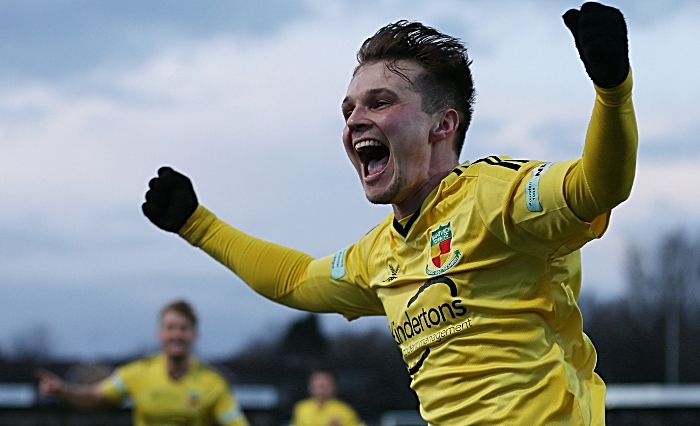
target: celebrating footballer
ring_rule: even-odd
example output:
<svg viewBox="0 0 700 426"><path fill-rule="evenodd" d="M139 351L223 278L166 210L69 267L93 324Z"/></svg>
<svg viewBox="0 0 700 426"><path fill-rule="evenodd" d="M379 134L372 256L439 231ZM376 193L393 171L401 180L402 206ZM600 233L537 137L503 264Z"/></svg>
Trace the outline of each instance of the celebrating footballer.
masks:
<svg viewBox="0 0 700 426"><path fill-rule="evenodd" d="M370 203L391 204L393 212L355 243L321 259L247 235L222 221L198 202L189 178L166 166L149 183L142 211L157 227L175 233L219 261L260 294L282 305L307 311L340 313L349 319L385 314L392 334L402 352L424 419L432 425L490 424L495 425L600 425L605 423L605 384L595 371L596 351L583 330L581 313L577 305L581 282L580 247L602 236L608 226L611 210L629 196L634 178L638 130L631 98L632 84L626 24L620 10L590 1L562 16L597 95L580 158L553 162L494 156L460 164L459 159L472 116L474 89L467 50L461 41L417 22L398 21L383 27L363 43L341 109L346 122L341 139Z"/></svg>

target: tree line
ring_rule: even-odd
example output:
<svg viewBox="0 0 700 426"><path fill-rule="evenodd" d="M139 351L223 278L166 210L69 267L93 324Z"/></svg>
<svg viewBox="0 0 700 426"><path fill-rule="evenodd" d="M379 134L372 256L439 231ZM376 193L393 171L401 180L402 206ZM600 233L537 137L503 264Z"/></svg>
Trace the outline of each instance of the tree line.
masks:
<svg viewBox="0 0 700 426"><path fill-rule="evenodd" d="M606 382L664 382L669 383L700 382L700 320L700 239L692 237L680 230L664 236L656 247L646 252L635 246L628 250L626 267L628 287L624 295L620 298L605 302L589 303L584 312L584 330L592 340L598 352L598 372Z"/></svg>

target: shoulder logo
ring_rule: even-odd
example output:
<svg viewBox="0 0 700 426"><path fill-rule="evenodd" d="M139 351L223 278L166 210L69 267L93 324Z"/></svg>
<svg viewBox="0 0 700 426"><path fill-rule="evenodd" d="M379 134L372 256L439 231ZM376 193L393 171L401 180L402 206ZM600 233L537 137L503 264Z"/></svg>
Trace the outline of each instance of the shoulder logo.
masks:
<svg viewBox="0 0 700 426"><path fill-rule="evenodd" d="M461 252L457 249L452 251L452 240L453 236L450 221L431 232L429 240L430 242L429 261L426 267L426 273L429 275L438 275L444 273L455 265L461 256Z"/></svg>
<svg viewBox="0 0 700 426"><path fill-rule="evenodd" d="M540 177L551 167L553 163L543 163L532 170L531 177L526 186L526 204L529 211L534 212L540 212L544 210L540 202L539 189Z"/></svg>
<svg viewBox="0 0 700 426"><path fill-rule="evenodd" d="M336 252L331 262L331 277L336 280L340 279L344 276L346 272L345 267L345 254L348 248L346 247Z"/></svg>

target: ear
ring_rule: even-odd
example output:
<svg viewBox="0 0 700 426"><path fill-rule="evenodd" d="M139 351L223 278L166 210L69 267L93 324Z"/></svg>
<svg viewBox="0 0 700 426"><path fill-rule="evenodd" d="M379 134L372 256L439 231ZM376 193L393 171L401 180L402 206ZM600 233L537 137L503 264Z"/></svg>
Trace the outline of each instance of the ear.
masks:
<svg viewBox="0 0 700 426"><path fill-rule="evenodd" d="M430 132L429 137L429 143L436 143L453 137L456 132L459 125L459 116L456 110L452 109L448 109L438 114L437 119Z"/></svg>

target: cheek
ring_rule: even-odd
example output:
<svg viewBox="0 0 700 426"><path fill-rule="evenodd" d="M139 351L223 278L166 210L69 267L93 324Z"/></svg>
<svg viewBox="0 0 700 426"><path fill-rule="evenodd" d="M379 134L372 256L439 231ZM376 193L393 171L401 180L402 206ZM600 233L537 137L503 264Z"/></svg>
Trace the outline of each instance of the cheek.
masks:
<svg viewBox="0 0 700 426"><path fill-rule="evenodd" d="M352 148L352 146L351 148L352 143L350 135L350 132L347 126L345 126L342 132L341 139L342 137L342 142L346 151L346 152L350 153Z"/></svg>
<svg viewBox="0 0 700 426"><path fill-rule="evenodd" d="M359 160L355 154L355 151L352 145L352 141L347 126L343 129L342 138L343 145L347 155L351 162L356 168L360 168L360 164Z"/></svg>
<svg viewBox="0 0 700 426"><path fill-rule="evenodd" d="M404 116L403 117L398 114L393 114L385 117L378 126L382 132L392 143L392 151L394 148L393 144L397 143L398 145L411 144L413 140L422 138L424 131L422 124L416 118Z"/></svg>

